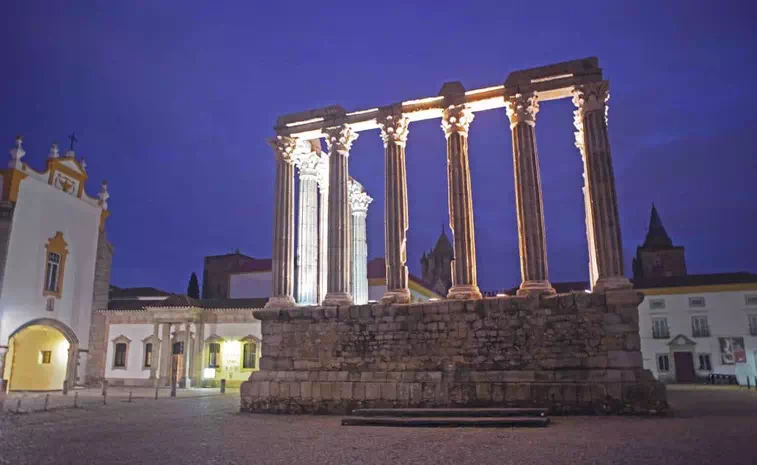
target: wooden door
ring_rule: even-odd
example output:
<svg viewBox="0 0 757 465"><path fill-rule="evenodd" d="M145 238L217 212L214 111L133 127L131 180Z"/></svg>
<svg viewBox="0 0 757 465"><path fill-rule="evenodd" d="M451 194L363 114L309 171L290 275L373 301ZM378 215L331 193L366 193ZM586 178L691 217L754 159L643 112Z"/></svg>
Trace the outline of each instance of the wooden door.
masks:
<svg viewBox="0 0 757 465"><path fill-rule="evenodd" d="M674 352L674 358L676 377L676 381L679 383L692 383L696 381L696 375L694 369L694 361L692 352Z"/></svg>

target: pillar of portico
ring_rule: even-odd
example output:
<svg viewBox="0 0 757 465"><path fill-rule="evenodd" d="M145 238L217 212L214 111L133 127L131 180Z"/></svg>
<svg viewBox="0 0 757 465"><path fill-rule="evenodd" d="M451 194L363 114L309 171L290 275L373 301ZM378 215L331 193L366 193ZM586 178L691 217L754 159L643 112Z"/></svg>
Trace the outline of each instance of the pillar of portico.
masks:
<svg viewBox="0 0 757 465"><path fill-rule="evenodd" d="M520 259L522 282L517 295L527 295L545 293L555 293L548 279L548 268L541 182L535 134L535 118L539 108L537 95L532 92L523 94L519 93L506 97L506 111L509 118L512 137L514 176Z"/></svg>
<svg viewBox="0 0 757 465"><path fill-rule="evenodd" d="M352 180L349 185L352 222L352 292L354 304L359 305L366 304L368 300L367 253L367 245L366 220L368 207L373 200L365 191L359 182Z"/></svg>
<svg viewBox="0 0 757 465"><path fill-rule="evenodd" d="M474 116L472 111L464 105L459 105L451 105L443 111L442 126L447 140L448 184L448 192L450 227L453 233L454 255L452 262L452 286L448 294L449 299L475 299L483 297L477 285L476 255L472 195L468 154L468 130Z"/></svg>
<svg viewBox="0 0 757 465"><path fill-rule="evenodd" d="M190 364L191 360L191 322L186 322L184 326L185 331L184 336L184 355L183 359L184 367L184 388L191 388L191 368Z"/></svg>
<svg viewBox="0 0 757 465"><path fill-rule="evenodd" d="M158 344L160 333L159 335L160 324L156 322L153 329L151 362L150 367L150 379L153 380L153 385L156 386L158 377L158 370L161 351L160 344Z"/></svg>
<svg viewBox="0 0 757 465"><path fill-rule="evenodd" d="M317 304L318 272L318 205L317 170L320 158L313 150L303 150L295 156L295 163L299 171L299 190L298 244L297 251L298 262L297 291L297 303L301 305L313 305Z"/></svg>
<svg viewBox="0 0 757 465"><path fill-rule="evenodd" d="M266 308L285 308L295 306L293 295L294 269L294 257L293 253L294 237L294 172L293 161L297 146L297 141L292 137L278 136L268 141L274 150L276 161L273 249L272 258L272 291L271 296L266 304Z"/></svg>
<svg viewBox="0 0 757 465"><path fill-rule="evenodd" d="M202 320L195 322L195 328L194 347L193 347L191 364L192 368L191 372L196 386L201 386L202 380L203 361L204 341L204 323Z"/></svg>
<svg viewBox="0 0 757 465"><path fill-rule="evenodd" d="M574 113L576 143L583 156L586 185L587 224L592 233L588 235L589 245L589 256L594 258L596 277L595 290L622 289L631 287L630 281L624 275L623 253L616 192L607 126L607 102L609 98L609 84L606 80L574 86L573 95L573 102L577 109Z"/></svg>
<svg viewBox="0 0 757 465"><path fill-rule="evenodd" d="M407 138L409 132L408 119L400 115L386 115L378 121L385 150L385 238L386 292L382 298L382 302L410 303L411 295L408 287L407 250L407 231L409 227L405 153Z"/></svg>
<svg viewBox="0 0 757 465"><path fill-rule="evenodd" d="M328 154L322 152L320 163L319 161L317 179L319 191L319 213L318 236L318 290L317 303L321 304L325 298L328 280L328 226L329 168L329 159Z"/></svg>
<svg viewBox="0 0 757 465"><path fill-rule="evenodd" d="M358 135L347 125L336 126L325 130L329 154L328 244L328 273L327 292L323 304L331 306L352 304L352 300L350 284L351 254L349 215L348 189L349 171L348 166L349 152L353 142L357 139Z"/></svg>
<svg viewBox="0 0 757 465"><path fill-rule="evenodd" d="M160 384L167 386L170 386L171 380L171 358L172 354L171 335L171 323L165 322L167 323L163 323L163 328L160 355L160 364L159 368L160 376Z"/></svg>

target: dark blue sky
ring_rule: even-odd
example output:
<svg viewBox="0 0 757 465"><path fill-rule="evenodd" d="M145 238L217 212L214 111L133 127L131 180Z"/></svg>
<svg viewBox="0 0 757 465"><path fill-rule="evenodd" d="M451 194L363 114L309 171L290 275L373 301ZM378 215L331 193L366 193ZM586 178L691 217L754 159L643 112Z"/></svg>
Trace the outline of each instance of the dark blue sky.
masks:
<svg viewBox="0 0 757 465"><path fill-rule="evenodd" d="M749 2L674 1L606 2L411 1L405 2L318 2L198 1L70 2L10 0L0 16L0 54L4 63L0 85L0 141L10 148L16 133L24 133L28 163L41 168L52 140L63 144L71 130L80 138L77 152L88 159L91 195L104 177L110 183L112 216L107 227L116 251L111 282L120 286L149 285L184 293L190 271L201 272L203 256L238 249L257 258L271 256L273 155L266 143L278 115L339 103L349 111L437 94L444 81L459 80L468 88L501 84L510 71L596 55L611 85L609 122L627 271L635 248L644 238L650 207L654 201L675 244L686 246L689 272L757 271L757 206L757 91L757 20ZM469 133L480 286L488 291L520 283L510 133L503 110L478 113ZM536 127L543 182L550 274L553 281L588 279L580 155L573 145L572 104L566 100L542 104ZM410 208L409 267L418 275L420 254L432 247L447 216L444 136L436 120L412 124L407 154ZM383 148L377 131L361 133L351 152L350 171L376 199L368 215L369 259L383 254Z"/></svg>

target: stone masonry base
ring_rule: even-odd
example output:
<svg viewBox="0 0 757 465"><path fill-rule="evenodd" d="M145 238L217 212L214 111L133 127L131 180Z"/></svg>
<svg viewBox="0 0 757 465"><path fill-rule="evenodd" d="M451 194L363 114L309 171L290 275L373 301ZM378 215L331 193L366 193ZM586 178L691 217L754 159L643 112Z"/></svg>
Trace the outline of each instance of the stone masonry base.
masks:
<svg viewBox="0 0 757 465"><path fill-rule="evenodd" d="M548 407L553 414L590 413L632 414L662 413L667 409L665 386L657 381L641 365L637 306L641 297L634 291L618 291L606 294L575 293L540 297L510 297L464 301L443 301L406 305L369 305L332 308L316 307L259 311L254 315L262 320L263 340L261 366L241 388L241 410L245 412L346 414L357 408L386 407L493 407L497 406Z"/></svg>

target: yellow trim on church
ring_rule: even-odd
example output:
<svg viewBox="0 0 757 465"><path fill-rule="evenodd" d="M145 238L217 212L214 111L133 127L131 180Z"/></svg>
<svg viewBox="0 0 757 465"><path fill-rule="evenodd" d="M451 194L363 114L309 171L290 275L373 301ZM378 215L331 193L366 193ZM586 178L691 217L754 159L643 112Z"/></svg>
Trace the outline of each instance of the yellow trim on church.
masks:
<svg viewBox="0 0 757 465"><path fill-rule="evenodd" d="M646 295L659 295L682 294L712 293L719 292L744 291L757 290L757 283L736 283L734 284L708 285L696 286L689 286L645 289L641 288L636 290Z"/></svg>
<svg viewBox="0 0 757 465"><path fill-rule="evenodd" d="M64 157L60 158L51 158L47 160L47 169L49 172L48 184L52 185L54 181L55 173L59 172L74 179L79 183L78 188L77 197L81 198L84 192L84 189L88 176L78 160L73 157ZM63 164L68 161L73 162L79 168L80 172L78 172Z"/></svg>
<svg viewBox="0 0 757 465"><path fill-rule="evenodd" d="M29 175L15 169L7 169L5 170L0 170L0 174L3 178L3 186L1 194L0 192L1 199L13 202L17 202L21 182Z"/></svg>

